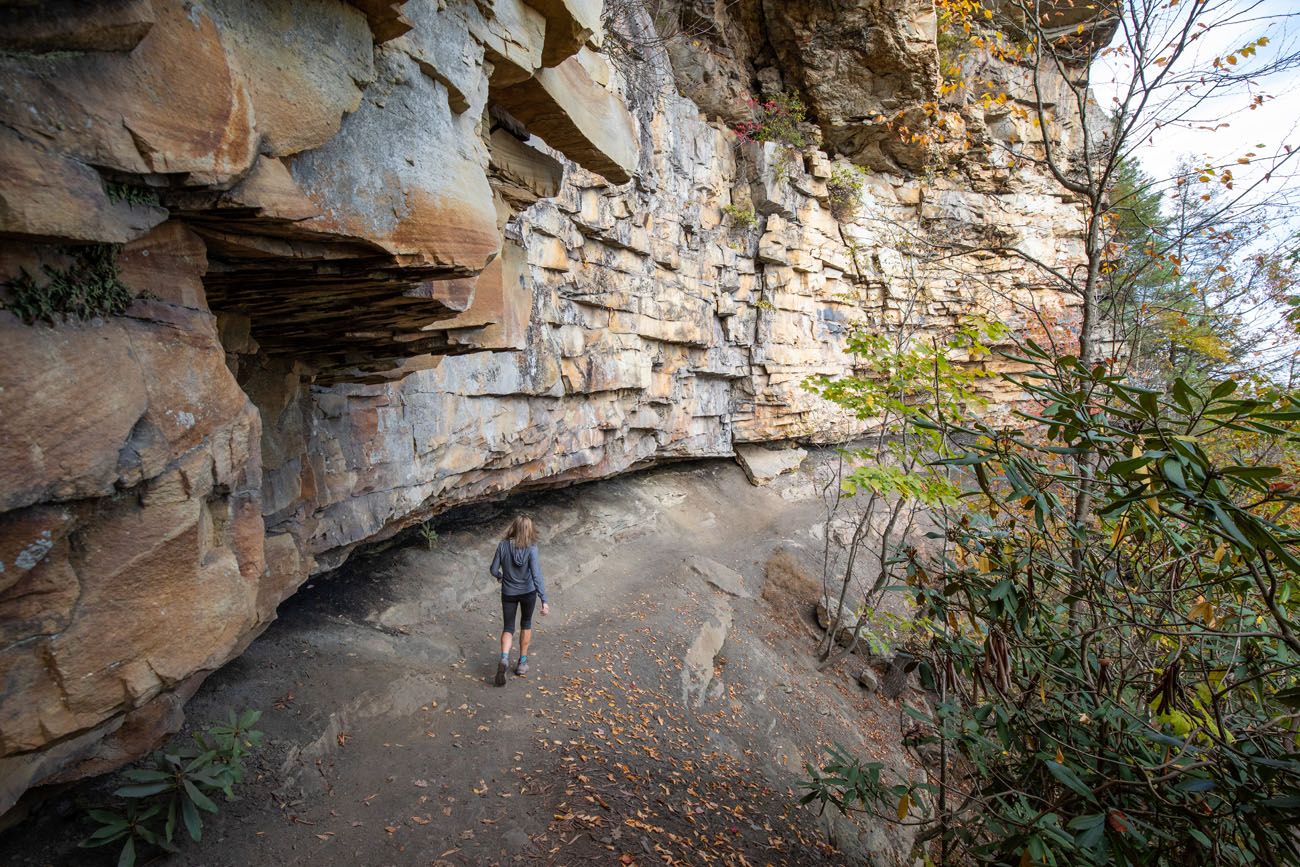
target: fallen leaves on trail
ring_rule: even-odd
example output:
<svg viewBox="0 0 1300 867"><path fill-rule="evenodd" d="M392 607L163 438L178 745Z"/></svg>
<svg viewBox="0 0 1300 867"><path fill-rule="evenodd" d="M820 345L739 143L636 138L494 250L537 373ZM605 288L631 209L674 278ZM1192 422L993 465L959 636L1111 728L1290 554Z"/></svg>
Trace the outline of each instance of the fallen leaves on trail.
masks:
<svg viewBox="0 0 1300 867"><path fill-rule="evenodd" d="M640 641L630 644L624 635L592 645L594 664L561 681L561 707L539 711L551 724L575 732L569 739L539 738L539 749L554 755L558 768L569 776L564 799L555 809L549 831L551 860L576 863L587 859L598 864L601 852L625 865L637 863L638 857L619 844L619 838L633 835L653 861L667 865L838 864L843 860L819 835L788 789L777 790L765 785L762 771L727 753L710 748L713 734L727 730L729 738L746 737L757 743L767 736L742 719L740 702L728 701L717 710L688 712L674 699L681 661L658 655L659 642L646 628ZM635 675L623 649L633 647L637 668Z"/></svg>

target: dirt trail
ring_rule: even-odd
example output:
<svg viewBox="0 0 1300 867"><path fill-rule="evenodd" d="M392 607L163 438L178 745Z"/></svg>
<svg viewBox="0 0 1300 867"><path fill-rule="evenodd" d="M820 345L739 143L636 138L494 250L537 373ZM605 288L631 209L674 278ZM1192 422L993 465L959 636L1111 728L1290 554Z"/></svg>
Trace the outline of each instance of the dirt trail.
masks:
<svg viewBox="0 0 1300 867"><path fill-rule="evenodd" d="M761 598L764 565L774 548L787 545L814 561L819 506L807 471L756 490L732 463L714 462L665 469L557 492L539 493L447 516L432 551L412 544L356 558L336 574L312 581L282 608L280 618L244 655L210 678L186 710L195 724L221 717L227 708L261 707L267 742L240 799L207 823L202 843L187 843L167 864L213 867L258 865L701 864L843 864L860 858L830 848L822 821L793 805L800 769L829 741L897 762L898 706L859 690L844 673L816 675L811 664L812 625L803 614L812 598L774 605ZM543 530L542 556L554 612L537 618L531 675L494 688L499 608L486 566L496 539L516 508L530 510ZM87 832L77 804L104 797L106 783L74 789L0 841L0 863L22 865L100 864L70 845ZM883 830L833 824L846 852L889 851L896 844Z"/></svg>

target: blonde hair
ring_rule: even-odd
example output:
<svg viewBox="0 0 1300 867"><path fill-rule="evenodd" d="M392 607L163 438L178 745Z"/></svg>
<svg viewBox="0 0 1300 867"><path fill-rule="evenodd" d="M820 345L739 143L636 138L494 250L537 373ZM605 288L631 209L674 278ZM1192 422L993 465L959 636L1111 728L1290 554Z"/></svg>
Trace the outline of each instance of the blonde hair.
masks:
<svg viewBox="0 0 1300 867"><path fill-rule="evenodd" d="M537 534L533 521L526 515L518 515L513 521L503 539L510 541L515 548L527 548L535 544L537 540Z"/></svg>

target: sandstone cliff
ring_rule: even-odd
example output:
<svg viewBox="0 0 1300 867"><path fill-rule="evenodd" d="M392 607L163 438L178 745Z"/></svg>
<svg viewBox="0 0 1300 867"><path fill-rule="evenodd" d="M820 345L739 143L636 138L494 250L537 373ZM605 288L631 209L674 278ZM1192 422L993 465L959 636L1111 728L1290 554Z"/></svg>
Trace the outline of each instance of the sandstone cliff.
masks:
<svg viewBox="0 0 1300 867"><path fill-rule="evenodd" d="M137 755L180 720L181 706L205 675L240 652L307 576L339 565L357 545L383 539L450 506L528 487L564 485L674 459L731 454L736 442L846 438L858 427L800 389L807 375L851 370L843 339L856 322L885 326L911 318L939 328L977 309L1024 329L1068 316L1070 304L1015 260L986 256L975 272L920 267L912 253L930 232L992 233L1061 266L1073 261L1078 212L1051 182L1003 156L1034 145L1035 132L1006 107L947 97L948 139L916 142L898 128L924 124L939 104L935 13L928 0L779 4L749 0L730 9L690 0L653 9L624 0L604 11L599 0L203 0L63 0L13 8L0 28L0 275L8 281L0 328L0 812L30 787L102 772ZM729 125L748 116L747 99L779 91L801 94L817 141L801 149L739 141ZM133 296L121 314L25 323L22 286L110 296L119 283ZM832 216L827 185L837 160L866 168L850 218ZM1021 88L1022 71L967 57L974 70Z"/></svg>

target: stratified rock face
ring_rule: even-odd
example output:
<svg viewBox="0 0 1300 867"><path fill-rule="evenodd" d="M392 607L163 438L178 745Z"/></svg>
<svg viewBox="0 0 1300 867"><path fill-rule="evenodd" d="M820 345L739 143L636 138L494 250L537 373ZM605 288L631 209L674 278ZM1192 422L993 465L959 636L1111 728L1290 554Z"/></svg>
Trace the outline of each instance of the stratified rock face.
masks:
<svg viewBox="0 0 1300 867"><path fill-rule="evenodd" d="M678 11L700 34L699 52L653 38L640 79L612 60L598 5L587 0L317 0L64 2L0 26L0 275L78 280L75 245L114 243L120 280L138 296L124 315L51 325L0 312L0 812L30 787L100 772L138 755L181 719L180 705L205 675L242 650L306 576L336 566L358 545L385 538L452 505L523 489L600 478L668 459L731 455L737 443L842 439L864 429L800 387L807 376L851 371L844 338L856 324L945 326L974 311L1020 328L1069 318L1069 300L1046 289L1020 261L986 257L976 275L926 272L909 253L932 232L988 234L1065 268L1075 256L1078 213L1044 178L1000 164L920 178L869 117L926 99L934 80L933 20L912 0L777 7L743 3L734 17L702 3ZM867 174L852 220L831 217L826 186L833 165L825 152L740 143L727 126L762 80L802 91L830 147L892 173ZM1033 149L1033 135L1009 117L967 110L978 139ZM672 61L686 96L649 83L673 80Z"/></svg>

